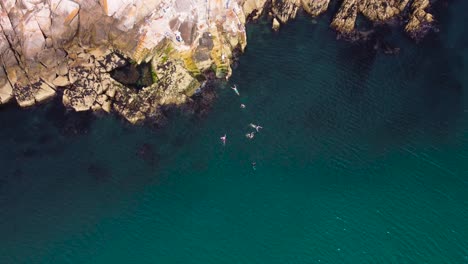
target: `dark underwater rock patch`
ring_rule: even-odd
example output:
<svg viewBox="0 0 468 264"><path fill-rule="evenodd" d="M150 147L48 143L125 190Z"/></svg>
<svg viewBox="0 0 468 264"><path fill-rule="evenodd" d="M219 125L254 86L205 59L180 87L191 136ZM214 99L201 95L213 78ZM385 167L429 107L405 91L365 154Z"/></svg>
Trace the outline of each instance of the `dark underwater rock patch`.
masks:
<svg viewBox="0 0 468 264"><path fill-rule="evenodd" d="M159 162L160 156L155 150L153 145L149 143L144 143L137 147L136 154L136 156L146 163L147 164L152 167L156 166Z"/></svg>
<svg viewBox="0 0 468 264"><path fill-rule="evenodd" d="M187 142L187 138L183 135L178 135L175 137L170 141L171 145L177 148L183 147Z"/></svg>
<svg viewBox="0 0 468 264"><path fill-rule="evenodd" d="M112 174L111 169L101 163L97 162L92 162L94 163L89 164L87 168L87 173L95 179L95 180L100 181L104 181L109 179L112 178Z"/></svg>
<svg viewBox="0 0 468 264"><path fill-rule="evenodd" d="M341 74L345 77L339 79L347 80L345 84L353 98L363 94L367 86L367 82L378 54L376 49L377 39L373 38L372 40L354 43L347 45L339 50L337 56L337 60L342 66Z"/></svg>
<svg viewBox="0 0 468 264"><path fill-rule="evenodd" d="M39 151L36 149L32 147L28 147L24 149L21 152L21 156L25 158L33 158L39 155Z"/></svg>
<svg viewBox="0 0 468 264"><path fill-rule="evenodd" d="M17 179L23 177L24 175L24 171L20 168L15 168L12 174L13 178Z"/></svg>
<svg viewBox="0 0 468 264"><path fill-rule="evenodd" d="M45 134L42 134L38 137L37 142L40 145L47 145L53 143L55 138L53 135L47 133L43 133Z"/></svg>

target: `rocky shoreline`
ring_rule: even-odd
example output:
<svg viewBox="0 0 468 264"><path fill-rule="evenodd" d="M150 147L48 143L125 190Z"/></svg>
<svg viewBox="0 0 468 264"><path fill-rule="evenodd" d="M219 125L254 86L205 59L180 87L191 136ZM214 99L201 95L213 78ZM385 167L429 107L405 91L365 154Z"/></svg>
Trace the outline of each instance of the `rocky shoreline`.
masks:
<svg viewBox="0 0 468 264"><path fill-rule="evenodd" d="M94 111L115 112L134 124L150 120L160 120L162 109L172 106L186 107L194 104L194 96L206 82L215 79L228 79L232 72L231 65L237 54L243 52L247 44L245 26L248 21L258 19L264 14L269 15L274 30L279 30L280 26L292 19L302 10L314 17L321 15L335 2L328 0L213 0L124 0L120 1L92 0L0 0L0 57L2 64L0 71L0 105L15 102L22 107L31 107L61 95L63 105L75 111ZM356 28L356 21L361 15L373 23L382 23L396 19L407 22L403 28L411 38L418 39L425 35L435 20L429 12L430 0L343 0L330 25L340 35L352 40L366 35ZM115 77L115 71L123 71L123 77L138 81L143 78L142 87L137 89ZM136 67L144 62L150 68L138 76ZM131 73L125 75L124 67L128 68Z"/></svg>

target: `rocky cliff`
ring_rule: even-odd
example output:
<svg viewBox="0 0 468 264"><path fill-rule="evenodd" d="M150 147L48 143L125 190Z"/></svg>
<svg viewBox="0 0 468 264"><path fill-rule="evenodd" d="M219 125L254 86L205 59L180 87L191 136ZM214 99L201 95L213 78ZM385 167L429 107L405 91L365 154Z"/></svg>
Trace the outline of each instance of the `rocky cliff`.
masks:
<svg viewBox="0 0 468 264"><path fill-rule="evenodd" d="M318 16L328 9L331 0L101 0L0 0L0 105L13 100L22 107L31 106L60 95L64 105L76 111L114 111L134 124L150 118L157 119L161 108L166 105L179 105L189 102L190 98L202 85L208 76L227 79L231 74L231 64L236 51L243 52L247 43L245 30L246 18L255 19L267 11L273 18L275 30L279 28L280 24L294 18L301 9L313 16ZM330 26L345 35L353 35L356 31L355 26L358 13L372 21L382 22L399 17L407 9L409 16L405 29L411 37L418 37L420 33L426 31L434 19L428 12L429 0L343 0ZM135 87L124 81L133 79L137 82L145 78L142 87ZM140 64L148 64L149 70L137 70Z"/></svg>

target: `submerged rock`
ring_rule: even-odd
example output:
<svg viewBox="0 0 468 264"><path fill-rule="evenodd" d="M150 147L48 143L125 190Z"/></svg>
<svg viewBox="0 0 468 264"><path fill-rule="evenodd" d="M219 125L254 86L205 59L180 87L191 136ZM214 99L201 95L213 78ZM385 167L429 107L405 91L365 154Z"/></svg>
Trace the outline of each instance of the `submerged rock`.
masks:
<svg viewBox="0 0 468 264"><path fill-rule="evenodd" d="M159 162L159 155L154 149L153 145L149 143L144 143L138 147L136 153L137 157L139 158L149 165L153 167Z"/></svg>
<svg viewBox="0 0 468 264"><path fill-rule="evenodd" d="M111 170L99 162L93 162L87 166L87 173L93 178L98 181L104 181L109 179L112 178L112 174Z"/></svg>

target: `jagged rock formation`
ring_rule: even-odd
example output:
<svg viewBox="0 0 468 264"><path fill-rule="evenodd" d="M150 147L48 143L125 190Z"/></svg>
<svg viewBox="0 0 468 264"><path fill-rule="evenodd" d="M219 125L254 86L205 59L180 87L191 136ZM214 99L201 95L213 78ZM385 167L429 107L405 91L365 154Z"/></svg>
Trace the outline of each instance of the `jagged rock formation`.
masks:
<svg viewBox="0 0 468 264"><path fill-rule="evenodd" d="M370 20L376 22L381 22L389 20L395 17L404 11L404 10L408 4L409 0L365 0L361 1L355 0L344 0L338 12L335 16L331 26L341 32L347 34L352 33L355 29L356 18L359 12Z"/></svg>
<svg viewBox="0 0 468 264"><path fill-rule="evenodd" d="M246 47L245 18L241 6L235 1L175 0L122 0L118 1L96 0L0 0L0 51L2 66L0 70L0 103L5 103L13 99L22 107L31 106L59 94L63 94L63 104L77 111L95 110L116 111L133 123L141 121L154 114L161 105L185 103L200 85L206 71L214 71L219 78L228 77L231 73L232 52L237 49L242 50ZM151 62L154 84L140 90L132 89L114 80L110 73L115 69L129 63Z"/></svg>
<svg viewBox="0 0 468 264"><path fill-rule="evenodd" d="M406 32L408 32L413 38L417 38L420 33L421 32L425 33L430 27L434 20L433 16L430 13L426 12L430 5L429 0L416 0L411 4L412 13L409 21L405 27Z"/></svg>
<svg viewBox="0 0 468 264"><path fill-rule="evenodd" d="M331 0L118 0L0 0L0 105L13 100L23 107L35 105L57 95L61 95L63 104L77 111L100 110L118 113L134 124L149 118L157 119L161 106L186 104L206 78L206 73L211 72L218 78L228 78L231 74L231 63L236 50L243 51L247 43L245 29L246 18L255 19L265 12L264 7L272 7L268 10L273 17L273 28L277 30L280 24L295 18L299 10L303 9L312 16L318 16L327 10ZM409 0L344 0L330 26L343 34L354 33L357 14L362 14L372 21L380 22L395 18L407 8L411 11L409 21L404 29L415 38L435 20L428 12L429 0L415 0L407 7ZM144 62L150 64L152 84L140 89L133 88L112 78L112 72L131 63L136 65Z"/></svg>
<svg viewBox="0 0 468 264"><path fill-rule="evenodd" d="M371 21L379 23L387 21L398 17L408 7L410 0L343 0L338 11L334 17L331 26L341 34L345 36L350 35L354 35L357 16L361 14ZM330 3L330 0L271 0L271 15L282 23L286 23L289 19L294 19L301 8L314 17L318 16L326 11ZM416 39L423 35L434 21L432 15L426 11L430 5L429 0L413 0L411 6L412 11L409 17L409 21L404 30L412 37ZM252 0L246 0L243 5L247 15L251 13L255 14L254 18L258 17L263 11L266 1Z"/></svg>
<svg viewBox="0 0 468 264"><path fill-rule="evenodd" d="M302 6L306 12L313 16L317 16L321 14L327 10L330 0L301 0Z"/></svg>

